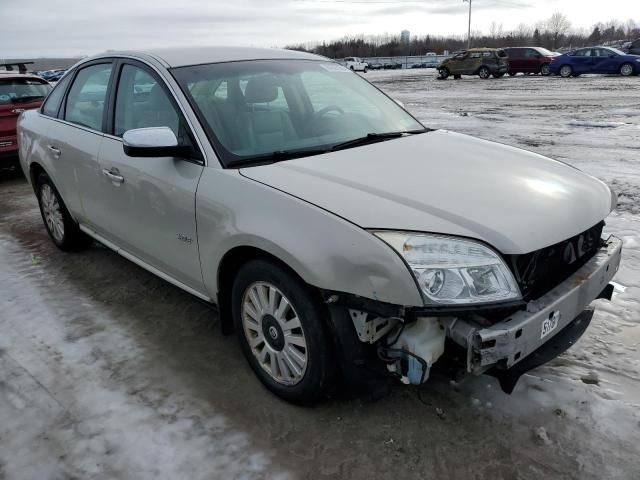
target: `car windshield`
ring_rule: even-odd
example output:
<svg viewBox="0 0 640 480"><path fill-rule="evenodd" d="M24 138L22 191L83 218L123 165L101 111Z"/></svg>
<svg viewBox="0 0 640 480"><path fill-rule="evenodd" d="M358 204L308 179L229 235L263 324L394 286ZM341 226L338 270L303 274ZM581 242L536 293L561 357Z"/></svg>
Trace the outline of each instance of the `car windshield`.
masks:
<svg viewBox="0 0 640 480"><path fill-rule="evenodd" d="M197 113L225 166L244 164L251 160L277 154L280 160L290 158L294 152L313 154L329 150L333 147L352 148L371 141L395 138L391 133L425 131L424 127L396 103L362 78L341 65L327 61L297 60L256 60L191 66L176 68L172 72ZM357 139L366 139L360 143L352 141Z"/></svg>
<svg viewBox="0 0 640 480"><path fill-rule="evenodd" d="M20 79L21 78L0 79L0 105L6 105L26 100L36 100L45 97L52 88L45 82L30 78Z"/></svg>
<svg viewBox="0 0 640 480"><path fill-rule="evenodd" d="M619 50L616 48L611 47L607 47L607 51L608 50L616 54L621 55L626 55L625 53L620 50Z"/></svg>
<svg viewBox="0 0 640 480"><path fill-rule="evenodd" d="M541 55L546 56L555 56L556 54L544 48L538 47L537 50Z"/></svg>

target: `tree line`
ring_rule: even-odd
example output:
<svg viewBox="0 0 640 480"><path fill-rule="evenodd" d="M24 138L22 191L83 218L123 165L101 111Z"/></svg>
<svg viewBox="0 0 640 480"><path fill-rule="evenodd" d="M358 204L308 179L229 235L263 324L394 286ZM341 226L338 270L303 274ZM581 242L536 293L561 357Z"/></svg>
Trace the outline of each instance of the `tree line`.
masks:
<svg viewBox="0 0 640 480"><path fill-rule="evenodd" d="M632 40L640 37L640 26L633 19L626 22L614 21L594 25L592 29L575 29L568 18L561 13L555 13L547 19L534 25L521 24L512 30L504 30L501 24L493 22L487 32L472 31L471 40L472 47L538 46L553 50L560 48L574 48L584 46L609 44L614 42ZM400 35L383 34L385 35L348 36L338 40L292 45L285 48L311 52L331 58L342 58L350 56L367 57L379 57L423 55L428 52L435 52L441 54L445 51L453 52L467 47L467 36L440 36L430 35L416 36L408 43L401 42Z"/></svg>

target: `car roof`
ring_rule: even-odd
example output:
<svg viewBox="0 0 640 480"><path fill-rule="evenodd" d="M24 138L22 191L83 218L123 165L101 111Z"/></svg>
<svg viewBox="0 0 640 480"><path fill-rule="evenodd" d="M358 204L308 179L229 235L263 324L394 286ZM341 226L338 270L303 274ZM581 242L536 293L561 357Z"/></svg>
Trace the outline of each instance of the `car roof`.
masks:
<svg viewBox="0 0 640 480"><path fill-rule="evenodd" d="M148 56L153 57L165 64L168 68L211 63L219 63L236 61L278 59L329 60L325 57L309 53L283 49L244 47L197 47L171 48L131 51L107 52L96 57L120 56L124 55L133 56Z"/></svg>
<svg viewBox="0 0 640 480"><path fill-rule="evenodd" d="M46 83L46 80L39 76L34 74L24 73L20 73L13 71L4 71L0 70L0 79L36 79Z"/></svg>
<svg viewBox="0 0 640 480"><path fill-rule="evenodd" d="M492 52L497 51L502 49L500 48L493 48L484 47L480 48L472 48L464 50L464 51L471 52Z"/></svg>

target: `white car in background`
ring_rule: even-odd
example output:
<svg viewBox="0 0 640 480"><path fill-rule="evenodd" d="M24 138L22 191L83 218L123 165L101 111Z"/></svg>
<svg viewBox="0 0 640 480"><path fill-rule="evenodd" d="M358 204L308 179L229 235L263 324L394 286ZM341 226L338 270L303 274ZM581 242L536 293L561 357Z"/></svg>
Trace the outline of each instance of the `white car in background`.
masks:
<svg viewBox="0 0 640 480"><path fill-rule="evenodd" d="M367 72L369 65L360 58L358 57L348 57L343 60L345 66L353 71L361 71L365 73Z"/></svg>

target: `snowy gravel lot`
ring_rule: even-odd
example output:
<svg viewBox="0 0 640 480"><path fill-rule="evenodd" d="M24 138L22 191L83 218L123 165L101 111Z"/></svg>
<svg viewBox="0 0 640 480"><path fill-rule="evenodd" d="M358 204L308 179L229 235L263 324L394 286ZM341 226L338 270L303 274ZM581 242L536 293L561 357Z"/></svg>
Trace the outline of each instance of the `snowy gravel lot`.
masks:
<svg viewBox="0 0 640 480"><path fill-rule="evenodd" d="M41 223L34 196L23 179L0 172L0 479L76 479L347 478L480 478L503 479L521 478L640 479L640 78L584 77L569 80L529 76L484 81L474 78L436 82L433 71L370 72L366 77L402 103L428 126L454 130L513 145L561 159L610 183L620 196L619 210L608 219L607 231L624 239L623 261L613 302L599 301L592 325L580 342L561 357L523 377L513 396L502 395L494 378L469 378L457 384L436 376L420 390L400 386L374 404L360 399L336 399L309 409L286 405L262 388L247 365L233 337L222 337L211 309L99 245L81 254L63 254L51 244Z"/></svg>

